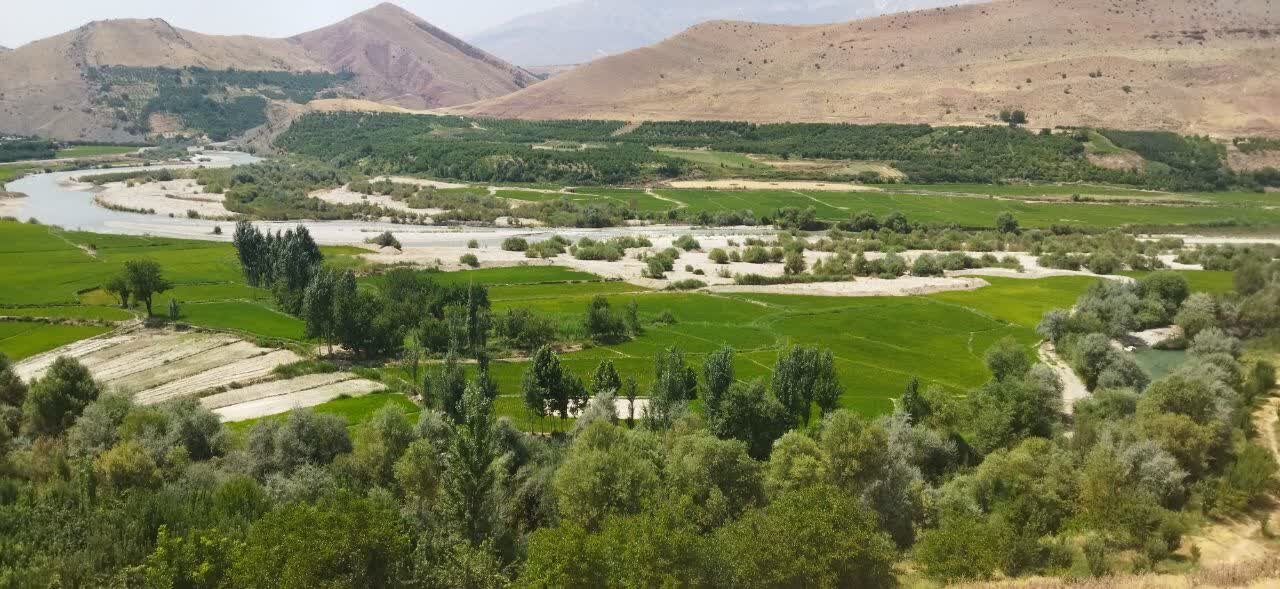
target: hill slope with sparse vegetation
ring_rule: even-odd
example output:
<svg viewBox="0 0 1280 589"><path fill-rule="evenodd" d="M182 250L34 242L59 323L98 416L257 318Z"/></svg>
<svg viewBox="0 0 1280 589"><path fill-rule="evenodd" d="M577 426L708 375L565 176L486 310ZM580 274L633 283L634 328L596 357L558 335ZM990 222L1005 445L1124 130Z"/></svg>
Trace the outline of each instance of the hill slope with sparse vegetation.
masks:
<svg viewBox="0 0 1280 589"><path fill-rule="evenodd" d="M1274 39L1280 25L1271 3L1263 0L1208 4L1189 0L1119 0L1083 3L1058 0L1012 0L905 13L833 25L789 26L722 21L704 23L657 45L598 60L518 93L457 109L463 114L529 118L593 118L623 120L723 119L759 122L815 122L969 124L987 122L1003 108L1023 108L1034 128L1062 125L1134 129L1154 129L1233 136L1280 132L1280 49Z"/></svg>

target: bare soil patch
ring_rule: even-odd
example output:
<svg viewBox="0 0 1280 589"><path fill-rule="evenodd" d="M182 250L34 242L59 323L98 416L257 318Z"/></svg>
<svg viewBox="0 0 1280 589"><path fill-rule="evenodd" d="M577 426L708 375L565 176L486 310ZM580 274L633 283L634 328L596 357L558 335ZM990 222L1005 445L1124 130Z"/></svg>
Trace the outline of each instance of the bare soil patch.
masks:
<svg viewBox="0 0 1280 589"><path fill-rule="evenodd" d="M224 422L237 421L280 414L296 409L310 407L334 400L343 396L358 397L385 389L382 384L362 379L352 379L286 394L271 396L213 409Z"/></svg>
<svg viewBox="0 0 1280 589"><path fill-rule="evenodd" d="M177 180L129 185L123 182L109 183L102 186L95 196L95 202L107 208L125 209L135 211L154 211L155 215L182 217L187 217L190 211L194 211L202 218L221 220L237 218L236 214L225 208L223 195L205 193L203 188L192 179Z"/></svg>

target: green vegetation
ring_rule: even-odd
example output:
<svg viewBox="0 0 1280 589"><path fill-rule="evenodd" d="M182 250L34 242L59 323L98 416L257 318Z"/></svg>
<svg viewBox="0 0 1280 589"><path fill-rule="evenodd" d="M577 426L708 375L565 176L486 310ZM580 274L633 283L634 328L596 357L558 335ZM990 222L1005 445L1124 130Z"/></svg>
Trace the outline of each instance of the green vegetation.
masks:
<svg viewBox="0 0 1280 589"><path fill-rule="evenodd" d="M171 299L179 303L179 322L231 331L250 336L301 341L303 334L302 322L279 311L272 292L245 284L234 249L227 244L148 237L132 237L73 232L37 225L0 220L0 278L6 286L0 289L0 316L31 317L54 320L123 321L146 311L144 304L132 309L120 309L120 297L107 291L112 278L121 274L130 260L154 260L163 278L172 283L173 289L155 293L152 304L156 315L167 315ZM353 254L364 251L351 248L321 248L336 263L345 265ZM49 329L49 333L72 332L64 329Z"/></svg>
<svg viewBox="0 0 1280 589"><path fill-rule="evenodd" d="M758 154L781 158L887 163L917 183L1000 183L1009 181L1066 182L1090 181L1179 190L1222 190L1235 186L1254 187L1272 180L1270 175L1233 174L1225 165L1225 150L1207 139L1164 133L1081 130L1075 133L1032 133L1016 126L968 128L919 125L755 124L726 122L648 122L628 133L613 136L623 123L596 121L474 121L460 117L341 113L308 115L294 124L276 143L292 153L362 162L370 171L426 174L440 177L489 182L558 182L582 184L620 184L681 175L693 166L714 177L734 170L751 171L768 167L740 154ZM1091 165L1085 153L1134 151L1152 163L1144 170L1111 170ZM550 140L598 143L591 149L566 151L533 148ZM870 182L897 181L876 171L849 169L843 179ZM767 174L769 178L813 177L816 172L799 167L780 168ZM821 167L819 177L832 178L829 168Z"/></svg>
<svg viewBox="0 0 1280 589"><path fill-rule="evenodd" d="M90 325L61 325L36 322L7 322L0 322L0 352L15 360L20 360L30 356L46 352L76 341L96 336L110 331L109 327Z"/></svg>
<svg viewBox="0 0 1280 589"><path fill-rule="evenodd" d="M56 144L51 141L39 139L15 139L11 140L0 140L0 163L4 163L27 160L53 159L56 155Z"/></svg>
<svg viewBox="0 0 1280 589"><path fill-rule="evenodd" d="M138 151L139 146L129 145L108 145L86 144L84 145L72 145L58 150L55 157L60 158L84 158L126 154Z"/></svg>
<svg viewBox="0 0 1280 589"><path fill-rule="evenodd" d="M106 66L87 69L87 79L98 86L97 106L112 109L119 124L124 124L129 133L142 134L150 130L149 117L156 112L180 117L184 127L204 134L214 141L222 141L266 122L267 99L304 103L314 99L319 92L350 79L350 74L337 75L326 73L271 71L211 70L195 67L182 68Z"/></svg>

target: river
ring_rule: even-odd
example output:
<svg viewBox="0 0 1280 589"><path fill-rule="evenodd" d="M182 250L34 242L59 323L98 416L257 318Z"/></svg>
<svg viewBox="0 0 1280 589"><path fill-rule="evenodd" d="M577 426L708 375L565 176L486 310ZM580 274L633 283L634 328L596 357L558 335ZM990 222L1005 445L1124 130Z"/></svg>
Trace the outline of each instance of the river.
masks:
<svg viewBox="0 0 1280 589"><path fill-rule="evenodd" d="M238 152L211 152L206 154L212 161L200 164L165 164L106 169L92 169L31 175L8 183L8 190L25 194L26 198L12 200L4 210L4 214L23 220L34 218L45 225L55 225L68 229L111 234L142 235L230 242L233 222L193 219L109 210L94 203L94 192L81 189L72 181L76 177L150 169L233 166L258 162L261 158ZM475 239L480 245L498 247L506 237L520 236L535 240L558 234L574 240L583 237L602 239L625 235L646 235L652 238L668 237L688 233L696 236L729 235L751 236L773 233L768 228L748 227L699 229L686 226L647 226L592 229L572 228L519 228L404 225L361 221L292 221L254 223L263 230L276 231L302 224L307 226L317 242L327 245L361 244L370 237L384 231L391 231L405 247L457 247ZM214 233L215 226L222 229L221 236Z"/></svg>

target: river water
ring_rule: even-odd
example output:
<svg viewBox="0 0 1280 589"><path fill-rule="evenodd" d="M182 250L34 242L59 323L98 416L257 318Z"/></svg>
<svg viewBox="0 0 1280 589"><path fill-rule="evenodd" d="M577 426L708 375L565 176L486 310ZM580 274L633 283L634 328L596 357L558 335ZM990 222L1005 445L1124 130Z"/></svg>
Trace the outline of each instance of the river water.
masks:
<svg viewBox="0 0 1280 589"><path fill-rule="evenodd" d="M10 203L4 214L23 220L34 218L46 225L57 225L67 229L113 234L138 235L221 241L230 241L233 222L195 219L116 211L94 204L94 193L73 182L76 177L149 169L235 166L260 161L258 157L238 152L212 152L205 155L213 161L200 164L170 164L36 174L8 183L7 190L28 195ZM717 235L759 235L773 233L767 228L752 227L700 229L684 226L648 226L593 229L571 228L514 228L404 225L362 221L292 221L254 223L264 230L277 231L301 224L306 225L318 243L329 245L360 244L373 235L391 230L405 247L451 247L464 245L472 239L485 246L497 246L509 236L521 236L535 240L558 234L574 240L583 237L602 239L626 235L645 235L656 238L688 233L696 236ZM222 235L214 235L214 227L222 228Z"/></svg>

